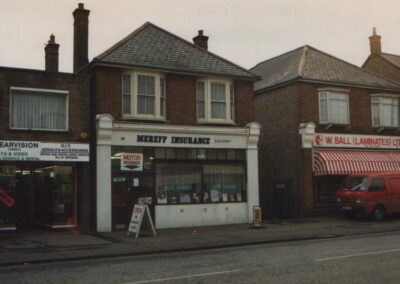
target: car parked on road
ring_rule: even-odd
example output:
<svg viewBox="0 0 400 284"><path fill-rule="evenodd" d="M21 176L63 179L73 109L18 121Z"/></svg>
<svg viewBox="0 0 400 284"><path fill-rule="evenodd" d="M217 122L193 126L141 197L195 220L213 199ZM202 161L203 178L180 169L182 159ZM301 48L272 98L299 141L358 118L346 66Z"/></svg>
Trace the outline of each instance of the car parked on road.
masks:
<svg viewBox="0 0 400 284"><path fill-rule="evenodd" d="M345 178L344 183L344 188L336 192L337 202L344 214L348 217L353 217L359 214L366 215L371 215L374 220L380 221L388 214L400 212L400 173L371 173L350 175Z"/></svg>

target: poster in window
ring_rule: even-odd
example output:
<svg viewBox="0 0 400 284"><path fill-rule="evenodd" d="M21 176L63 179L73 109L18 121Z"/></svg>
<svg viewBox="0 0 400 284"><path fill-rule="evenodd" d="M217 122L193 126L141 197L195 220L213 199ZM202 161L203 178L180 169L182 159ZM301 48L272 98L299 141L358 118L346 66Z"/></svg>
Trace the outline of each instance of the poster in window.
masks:
<svg viewBox="0 0 400 284"><path fill-rule="evenodd" d="M224 192L223 194L222 192L222 201L224 202L228 202L228 194Z"/></svg>
<svg viewBox="0 0 400 284"><path fill-rule="evenodd" d="M241 202L242 200L242 194L241 193L237 193L237 201Z"/></svg>
<svg viewBox="0 0 400 284"><path fill-rule="evenodd" d="M180 196L180 203L190 203L191 201L190 194L188 193L181 193Z"/></svg>
<svg viewBox="0 0 400 284"><path fill-rule="evenodd" d="M121 170L124 171L143 171L143 154L141 153L121 153Z"/></svg>
<svg viewBox="0 0 400 284"><path fill-rule="evenodd" d="M167 204L167 191L163 190L158 190L157 197L157 203L160 204Z"/></svg>
<svg viewBox="0 0 400 284"><path fill-rule="evenodd" d="M220 201L219 192L218 190L210 190L211 202L218 202Z"/></svg>

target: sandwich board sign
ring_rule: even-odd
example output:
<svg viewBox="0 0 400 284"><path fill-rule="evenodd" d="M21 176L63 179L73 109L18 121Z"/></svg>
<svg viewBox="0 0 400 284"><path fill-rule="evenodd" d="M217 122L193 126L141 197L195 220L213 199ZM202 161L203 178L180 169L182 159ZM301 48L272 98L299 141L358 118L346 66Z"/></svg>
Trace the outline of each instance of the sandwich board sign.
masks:
<svg viewBox="0 0 400 284"><path fill-rule="evenodd" d="M135 235L135 238L138 238L141 228L146 230L147 228L147 231L151 231L154 236L156 236L156 233L154 225L151 216L149 208L147 204L135 204L131 217L128 229L127 235L128 237L131 235Z"/></svg>

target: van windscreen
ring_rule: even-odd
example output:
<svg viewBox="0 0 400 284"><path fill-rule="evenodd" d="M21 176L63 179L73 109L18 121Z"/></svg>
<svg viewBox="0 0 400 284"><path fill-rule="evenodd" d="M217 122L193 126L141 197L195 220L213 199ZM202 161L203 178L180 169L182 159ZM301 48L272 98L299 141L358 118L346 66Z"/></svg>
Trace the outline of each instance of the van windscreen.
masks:
<svg viewBox="0 0 400 284"><path fill-rule="evenodd" d="M359 191L365 191L366 186L368 178L366 177L349 177L351 176L344 178L344 184L343 188L344 190Z"/></svg>

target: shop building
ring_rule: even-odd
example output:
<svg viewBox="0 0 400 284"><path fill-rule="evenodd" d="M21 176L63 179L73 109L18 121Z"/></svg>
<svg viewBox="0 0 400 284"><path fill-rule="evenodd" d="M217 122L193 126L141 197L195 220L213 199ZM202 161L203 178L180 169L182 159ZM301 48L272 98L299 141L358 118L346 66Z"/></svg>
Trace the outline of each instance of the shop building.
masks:
<svg viewBox="0 0 400 284"><path fill-rule="evenodd" d="M97 231L103 232L127 228L134 204L148 204L157 228L167 228L239 223L246 223L252 220L253 206L258 206L258 152L257 147L259 127L254 118L253 82L259 78L250 72L208 51L208 39L201 30L191 43L151 23L146 23L99 56L95 57L86 69L93 77L94 112L96 116L96 211Z"/></svg>
<svg viewBox="0 0 400 284"><path fill-rule="evenodd" d="M250 70L262 77L261 81L255 83L255 104L256 120L262 125L259 144L260 152L260 202L265 217L290 218L315 211L336 208L335 191L341 188L343 177L353 173L397 170L400 164L398 103L400 92L400 86L310 46L304 46L260 63Z"/></svg>
<svg viewBox="0 0 400 284"><path fill-rule="evenodd" d="M370 54L364 63L362 68L367 70L387 79L395 82L400 83L400 55L393 54L382 52L381 40L381 36L377 34L375 26L373 29L373 34L369 37L370 47Z"/></svg>
<svg viewBox="0 0 400 284"><path fill-rule="evenodd" d="M74 228L84 231L89 230L90 210L89 141L90 122L89 118L90 100L90 77L84 74L80 75L58 72L58 47L53 34L45 48L45 71L4 67L0 67L0 230L17 230L36 227L61 228Z"/></svg>

